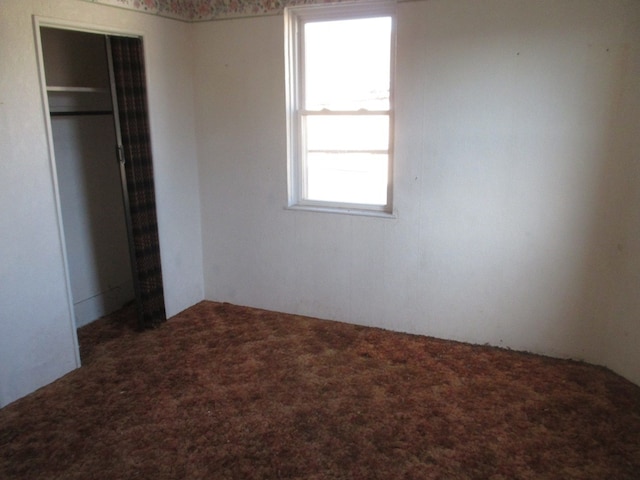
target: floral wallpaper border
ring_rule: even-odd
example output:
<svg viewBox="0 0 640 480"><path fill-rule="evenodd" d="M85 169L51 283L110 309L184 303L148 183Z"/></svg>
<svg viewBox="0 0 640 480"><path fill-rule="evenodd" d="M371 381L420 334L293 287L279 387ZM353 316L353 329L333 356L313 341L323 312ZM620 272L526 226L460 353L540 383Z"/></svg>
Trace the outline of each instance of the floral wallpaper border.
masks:
<svg viewBox="0 0 640 480"><path fill-rule="evenodd" d="M330 3L340 2L346 0L82 0L88 2L124 8L189 22L204 21L249 16L272 15L282 13L285 7L291 5Z"/></svg>

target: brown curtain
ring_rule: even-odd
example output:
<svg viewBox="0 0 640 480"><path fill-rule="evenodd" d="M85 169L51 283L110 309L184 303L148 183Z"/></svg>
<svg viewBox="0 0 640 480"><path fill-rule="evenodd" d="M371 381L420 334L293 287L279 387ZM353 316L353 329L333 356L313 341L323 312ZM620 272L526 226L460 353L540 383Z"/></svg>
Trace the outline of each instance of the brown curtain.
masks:
<svg viewBox="0 0 640 480"><path fill-rule="evenodd" d="M111 51L122 146L125 161L126 191L129 201L130 225L133 251L132 258L139 312L139 327L144 328L154 328L166 320L157 223L155 193L146 92L146 85L142 42L141 38L119 37L110 37Z"/></svg>

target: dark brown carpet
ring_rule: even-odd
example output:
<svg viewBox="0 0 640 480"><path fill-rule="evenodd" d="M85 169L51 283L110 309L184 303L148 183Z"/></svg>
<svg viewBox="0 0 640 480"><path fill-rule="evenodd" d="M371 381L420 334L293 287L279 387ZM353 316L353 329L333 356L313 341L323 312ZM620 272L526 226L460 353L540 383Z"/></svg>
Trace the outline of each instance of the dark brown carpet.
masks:
<svg viewBox="0 0 640 480"><path fill-rule="evenodd" d="M640 388L602 367L514 352L203 301L155 330L136 334L129 309L80 329L84 366L58 381L0 410L0 478L5 479L536 479L640 479Z"/></svg>

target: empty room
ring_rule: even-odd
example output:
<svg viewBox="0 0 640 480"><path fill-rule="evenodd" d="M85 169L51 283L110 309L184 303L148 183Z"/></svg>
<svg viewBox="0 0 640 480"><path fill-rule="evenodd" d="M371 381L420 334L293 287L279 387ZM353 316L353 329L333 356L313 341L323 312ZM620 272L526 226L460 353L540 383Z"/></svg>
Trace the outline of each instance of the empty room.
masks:
<svg viewBox="0 0 640 480"><path fill-rule="evenodd" d="M324 0L0 0L0 478L428 479L640 479L640 18L640 2L633 0L420 0L328 2Z"/></svg>

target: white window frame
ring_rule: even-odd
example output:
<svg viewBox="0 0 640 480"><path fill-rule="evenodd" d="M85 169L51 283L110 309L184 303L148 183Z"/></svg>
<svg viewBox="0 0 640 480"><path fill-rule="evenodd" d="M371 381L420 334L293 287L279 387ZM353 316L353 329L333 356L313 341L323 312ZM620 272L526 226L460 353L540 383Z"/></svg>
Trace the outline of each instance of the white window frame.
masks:
<svg viewBox="0 0 640 480"><path fill-rule="evenodd" d="M396 28L396 2L374 2L343 3L295 6L285 8L286 92L288 176L288 208L293 209L387 217L393 217L393 169L395 54ZM305 198L305 160L302 116L310 114L301 108L304 96L304 78L303 39L302 35L304 24L309 22L368 18L390 16L392 21L390 53L390 87L389 110L381 112L366 111L366 115L383 113L389 116L388 176L387 189L387 205L358 204L312 200ZM358 114L349 110L348 114Z"/></svg>

